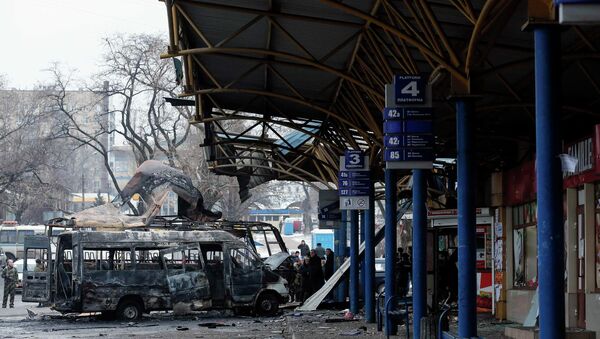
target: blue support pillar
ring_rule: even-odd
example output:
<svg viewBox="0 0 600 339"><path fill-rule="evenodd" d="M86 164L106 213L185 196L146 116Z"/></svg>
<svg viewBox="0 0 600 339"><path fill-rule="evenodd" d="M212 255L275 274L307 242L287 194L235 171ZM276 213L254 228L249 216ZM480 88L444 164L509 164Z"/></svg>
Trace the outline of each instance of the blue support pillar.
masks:
<svg viewBox="0 0 600 339"><path fill-rule="evenodd" d="M462 338L477 337L476 298L476 217L475 195L476 189L474 158L473 103L470 98L458 98L456 102L457 118L457 135L458 209L458 281L459 285L458 296L459 317L458 328L458 335Z"/></svg>
<svg viewBox="0 0 600 339"><path fill-rule="evenodd" d="M337 231L338 235L337 239L339 239L338 244L336 251L337 261L338 265L336 267L336 271L342 265L346 256L346 251L347 241L346 237L347 233L348 217L348 211L342 210L341 222L340 227ZM338 285L335 300L338 302L346 302L346 280L348 279L343 278Z"/></svg>
<svg viewBox="0 0 600 339"><path fill-rule="evenodd" d="M420 338L420 319L427 316L427 298L426 251L427 245L426 241L427 211L426 207L427 191L426 185L425 170L419 169L413 170L413 184L412 188L413 192L413 223L412 246L412 274L413 322L413 338Z"/></svg>
<svg viewBox="0 0 600 339"><path fill-rule="evenodd" d="M365 319L367 323L372 323L376 322L375 315L375 243L374 239L375 235L375 212L374 191L373 182L370 184L369 209L365 210L365 258L364 262L365 286L365 293L364 297L365 303Z"/></svg>
<svg viewBox="0 0 600 339"><path fill-rule="evenodd" d="M364 305L365 287L365 256L363 255L360 261L360 294ZM364 211L360 211L360 234L359 249L361 244L365 241L365 237L366 211L362 210Z"/></svg>
<svg viewBox="0 0 600 339"><path fill-rule="evenodd" d="M538 233L539 320L540 338L564 338L565 334L564 264L564 243L562 193L562 179L561 166L559 157L561 141L559 128L560 120L560 110L559 101L561 85L560 73L561 69L560 52L561 48L559 28L547 25L534 27L535 50L535 84L537 179Z"/></svg>
<svg viewBox="0 0 600 339"><path fill-rule="evenodd" d="M357 210L352 210L350 213L350 273L349 289L350 305L350 310L353 314L357 314L359 310L359 234L359 214Z"/></svg>
<svg viewBox="0 0 600 339"><path fill-rule="evenodd" d="M395 267L397 247L397 231L396 227L397 223L397 176L394 170L386 169L385 172L385 259L385 304L387 305L389 299L395 297L395 290L397 285ZM391 319L386 319L385 330L386 335L393 335L397 334L397 326L393 326ZM395 307L395 303L393 303L392 308Z"/></svg>

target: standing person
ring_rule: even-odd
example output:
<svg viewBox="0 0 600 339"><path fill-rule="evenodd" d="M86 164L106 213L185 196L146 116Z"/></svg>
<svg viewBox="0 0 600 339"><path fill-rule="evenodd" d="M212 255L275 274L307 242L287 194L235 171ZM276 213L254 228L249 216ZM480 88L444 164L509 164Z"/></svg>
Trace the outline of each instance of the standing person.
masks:
<svg viewBox="0 0 600 339"><path fill-rule="evenodd" d="M411 274L412 276L412 265L409 254L407 253L403 253L402 256L402 266L405 273L403 284L404 295L405 297L408 293L410 289L410 284L412 279Z"/></svg>
<svg viewBox="0 0 600 339"><path fill-rule="evenodd" d="M300 251L302 258L304 258L308 257L310 249L308 245L306 244L304 240L303 239L298 247L297 247Z"/></svg>
<svg viewBox="0 0 600 339"><path fill-rule="evenodd" d="M326 248L326 261L324 267L324 276L325 280L329 280L333 274L334 270L334 253L330 248Z"/></svg>
<svg viewBox="0 0 600 339"><path fill-rule="evenodd" d="M314 249L316 253L317 256L321 259L325 259L325 249L323 248L321 243L317 243L317 247Z"/></svg>
<svg viewBox="0 0 600 339"><path fill-rule="evenodd" d="M44 264L42 263L41 259L37 258L36 261L36 265L34 269L34 272L44 272L45 270ZM43 307L43 303L41 302L39 302L38 305L38 307Z"/></svg>
<svg viewBox="0 0 600 339"><path fill-rule="evenodd" d="M312 292L311 294L316 292L323 286L324 282L323 270L321 262L321 258L317 255L316 250L310 250L309 269L309 275L311 284Z"/></svg>
<svg viewBox="0 0 600 339"><path fill-rule="evenodd" d="M295 251L291 256L291 258L294 264L296 264L296 263L300 257L300 253L299 251Z"/></svg>
<svg viewBox="0 0 600 339"><path fill-rule="evenodd" d="M294 277L292 282L294 294L291 297L292 303L295 299L296 302L303 302L303 281L302 271L303 262L299 257L294 264ZM292 293L292 289L290 287L290 293Z"/></svg>
<svg viewBox="0 0 600 339"><path fill-rule="evenodd" d="M7 300L10 294L10 308L14 308L14 299L16 287L16 284L18 280L18 270L14 267L13 260L9 259L7 262L7 266L2 270L1 277L4 278L4 291L2 308L6 308L7 304Z"/></svg>
<svg viewBox="0 0 600 339"><path fill-rule="evenodd" d="M311 296L313 292L312 288L310 272L309 263L310 263L310 259L308 257L303 260L302 266L301 264L300 268L300 272L302 280L301 281L302 287L301 289L303 293L302 296L302 302L303 302Z"/></svg>

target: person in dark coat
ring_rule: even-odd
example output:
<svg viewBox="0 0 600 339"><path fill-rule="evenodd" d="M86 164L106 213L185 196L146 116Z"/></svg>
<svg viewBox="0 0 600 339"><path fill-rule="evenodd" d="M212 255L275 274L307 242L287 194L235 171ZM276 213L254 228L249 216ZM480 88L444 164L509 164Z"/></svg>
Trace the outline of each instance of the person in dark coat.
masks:
<svg viewBox="0 0 600 339"><path fill-rule="evenodd" d="M308 257L310 248L309 247L305 242L303 239L298 247L297 247L300 251L300 255L304 258Z"/></svg>
<svg viewBox="0 0 600 339"><path fill-rule="evenodd" d="M323 270L321 262L321 258L318 257L314 249L310 251L309 268L309 273L310 283L312 290L311 295L320 289L324 284L324 279Z"/></svg>
<svg viewBox="0 0 600 339"><path fill-rule="evenodd" d="M334 272L334 253L330 248L326 248L326 261L324 267L324 276L325 280L329 280L333 274Z"/></svg>
<svg viewBox="0 0 600 339"><path fill-rule="evenodd" d="M313 292L310 277L310 271L309 264L310 260L309 258L305 258L302 263L299 267L299 271L301 278L300 282L301 284L302 295L299 301L303 302L311 296Z"/></svg>

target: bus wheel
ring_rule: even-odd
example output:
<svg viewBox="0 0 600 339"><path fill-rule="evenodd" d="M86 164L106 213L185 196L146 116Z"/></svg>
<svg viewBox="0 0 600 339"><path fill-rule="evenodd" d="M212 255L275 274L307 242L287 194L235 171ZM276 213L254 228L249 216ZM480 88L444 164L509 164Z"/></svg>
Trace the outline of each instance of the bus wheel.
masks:
<svg viewBox="0 0 600 339"><path fill-rule="evenodd" d="M143 309L142 305L137 301L133 299L125 299L119 303L116 313L118 318L122 320L126 320L131 321L140 319L142 317Z"/></svg>
<svg viewBox="0 0 600 339"><path fill-rule="evenodd" d="M279 310L279 302L274 294L270 293L265 293L260 296L257 302L256 307L257 314L260 315L272 316L276 315Z"/></svg>

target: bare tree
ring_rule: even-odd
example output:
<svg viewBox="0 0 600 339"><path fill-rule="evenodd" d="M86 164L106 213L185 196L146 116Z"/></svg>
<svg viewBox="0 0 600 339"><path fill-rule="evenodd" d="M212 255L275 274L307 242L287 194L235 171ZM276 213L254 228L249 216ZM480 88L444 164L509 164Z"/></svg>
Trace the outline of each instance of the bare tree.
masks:
<svg viewBox="0 0 600 339"><path fill-rule="evenodd" d="M228 219L237 219L244 214L252 204L266 204L275 197L261 187L254 188L253 197L242 203L239 198L237 185L235 178L214 175L209 169L204 153L198 146L204 138L204 132L201 125L191 126L188 122L193 114L191 107L173 107L165 102L164 97L177 97L178 91L175 71L171 60L162 60L159 56L168 45L162 36L142 34L138 35L117 35L104 40L105 48L100 73L95 77L98 81L90 86L90 92L97 94L97 100L110 99L110 108L106 113L109 119L99 119L92 124L81 123L81 116L99 103L92 102L82 105L69 101L68 89L71 79L54 66L52 70L55 80L54 87L49 95L64 118L60 128L62 136L70 138L80 147L89 147L100 155L118 194L122 193L110 162L110 150L107 146L106 136L131 147L137 166L149 159L163 160L173 167L181 169L193 179L194 183L203 195L206 209L217 205ZM242 121L224 122L228 130L243 130L247 128Z"/></svg>
<svg viewBox="0 0 600 339"><path fill-rule="evenodd" d="M2 165L0 169L0 203L16 216L17 221L21 221L21 217L30 209L42 209L55 203L59 196L58 191L63 191L62 182L56 179L55 172L61 169L64 152L52 139L52 128L48 122L51 112L43 91L37 90L28 91L4 90L0 89L0 161ZM42 216L33 216L30 218L40 221Z"/></svg>

